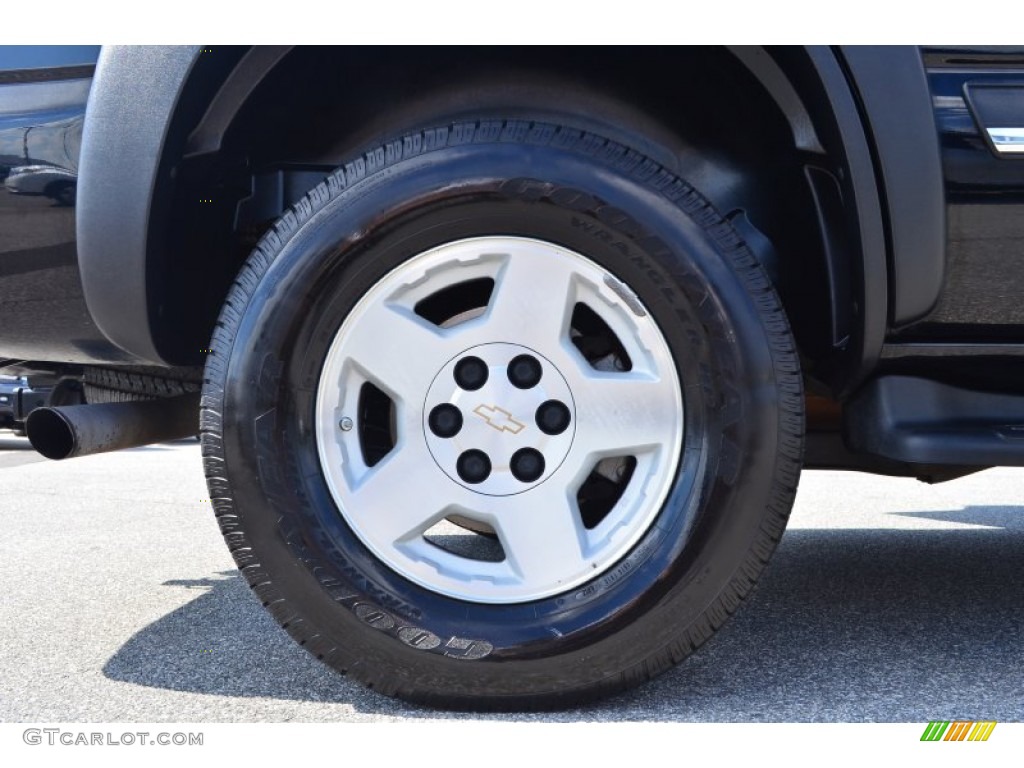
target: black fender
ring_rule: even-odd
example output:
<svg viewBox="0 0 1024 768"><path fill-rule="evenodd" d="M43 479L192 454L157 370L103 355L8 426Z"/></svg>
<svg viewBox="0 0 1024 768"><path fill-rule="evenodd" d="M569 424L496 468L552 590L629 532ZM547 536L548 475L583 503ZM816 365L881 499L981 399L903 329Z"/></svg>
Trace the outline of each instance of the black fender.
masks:
<svg viewBox="0 0 1024 768"><path fill-rule="evenodd" d="M101 50L86 111L81 154L76 223L79 265L87 307L97 326L112 342L140 359L163 365L152 335L147 286L148 238L165 142L174 112L190 71L201 50L200 46L109 46Z"/></svg>

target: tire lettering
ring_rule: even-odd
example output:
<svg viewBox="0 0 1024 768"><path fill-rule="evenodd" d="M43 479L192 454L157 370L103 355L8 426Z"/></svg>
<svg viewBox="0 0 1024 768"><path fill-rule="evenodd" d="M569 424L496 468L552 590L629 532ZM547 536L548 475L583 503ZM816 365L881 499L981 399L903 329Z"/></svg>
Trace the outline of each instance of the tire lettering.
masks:
<svg viewBox="0 0 1024 768"><path fill-rule="evenodd" d="M635 239L640 232L640 227L635 220L619 209L611 206L601 206L596 212L596 216L600 221L628 237Z"/></svg>
<svg viewBox="0 0 1024 768"><path fill-rule="evenodd" d="M653 553L659 544L661 536L654 536L641 545L625 560L617 567L608 573L598 581L576 592L573 597L577 601L588 599L613 587L621 580L629 575L634 569L638 567Z"/></svg>
<svg viewBox="0 0 1024 768"><path fill-rule="evenodd" d="M573 217L571 221L573 226L616 249L624 256L636 260L631 254L630 250L627 244L622 241L617 239L609 232L592 223Z"/></svg>
<svg viewBox="0 0 1024 768"><path fill-rule="evenodd" d="M463 638L451 637L445 645L443 651L443 655L451 658L467 660L474 660L486 657L493 651L493 645L486 641L480 640L471 640Z"/></svg>
<svg viewBox="0 0 1024 768"><path fill-rule="evenodd" d="M441 644L440 638L436 635L428 631L415 627L402 627L398 633L398 637L402 642L411 647L423 650L430 650L437 647Z"/></svg>
<svg viewBox="0 0 1024 768"><path fill-rule="evenodd" d="M385 631L394 627L395 623L394 619L386 613L375 606L367 603L357 603L354 607L354 613L362 621L375 629Z"/></svg>

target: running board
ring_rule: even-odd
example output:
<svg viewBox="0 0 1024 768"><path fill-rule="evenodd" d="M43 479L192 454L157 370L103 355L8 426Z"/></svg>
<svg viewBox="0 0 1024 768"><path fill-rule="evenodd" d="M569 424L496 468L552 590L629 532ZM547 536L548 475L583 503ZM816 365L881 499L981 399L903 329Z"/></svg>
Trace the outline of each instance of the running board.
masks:
<svg viewBox="0 0 1024 768"><path fill-rule="evenodd" d="M974 466L1024 466L1024 395L1012 395L968 390L926 379L901 376L884 376L867 383L844 408L844 440L852 451L915 464Z"/></svg>

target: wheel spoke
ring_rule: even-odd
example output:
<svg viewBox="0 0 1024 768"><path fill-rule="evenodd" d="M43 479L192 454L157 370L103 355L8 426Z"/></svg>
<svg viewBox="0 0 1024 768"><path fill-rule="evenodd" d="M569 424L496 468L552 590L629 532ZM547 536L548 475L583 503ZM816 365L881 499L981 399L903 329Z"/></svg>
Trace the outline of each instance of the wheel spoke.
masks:
<svg viewBox="0 0 1024 768"><path fill-rule="evenodd" d="M584 377L583 385L574 389L578 394L575 444L589 454L607 456L628 454L648 450L661 445L668 445L678 437L682 427L679 409L673 391L673 385L644 375L627 373L601 375L595 374Z"/></svg>
<svg viewBox="0 0 1024 768"><path fill-rule="evenodd" d="M532 583L555 583L566 574L578 572L583 556L585 529L565 486L557 483L547 483L530 492L529 499L511 503L498 518L498 534L510 565L521 580Z"/></svg>
<svg viewBox="0 0 1024 768"><path fill-rule="evenodd" d="M549 350L553 342L567 335L574 299L574 269L559 253L552 250L549 254L511 248L497 279L486 318L486 330L489 341L505 340Z"/></svg>
<svg viewBox="0 0 1024 768"><path fill-rule="evenodd" d="M442 330L407 309L383 302L367 309L360 322L369 330L350 335L346 350L346 357L377 385L412 406L420 401L433 376L447 358L450 349Z"/></svg>
<svg viewBox="0 0 1024 768"><path fill-rule="evenodd" d="M351 502L358 511L360 524L363 532L378 543L389 546L421 533L440 518L449 500L438 497L439 479L446 481L426 452L414 449L415 438L400 444L380 463L368 470L352 490Z"/></svg>

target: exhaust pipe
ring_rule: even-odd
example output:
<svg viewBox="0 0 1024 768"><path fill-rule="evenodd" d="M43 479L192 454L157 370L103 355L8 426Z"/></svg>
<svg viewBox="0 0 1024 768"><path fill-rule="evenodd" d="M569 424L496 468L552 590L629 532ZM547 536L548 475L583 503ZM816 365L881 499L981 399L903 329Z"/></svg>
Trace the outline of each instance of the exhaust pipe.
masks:
<svg viewBox="0 0 1024 768"><path fill-rule="evenodd" d="M57 460L94 454L193 436L199 431L198 411L200 397L197 393L156 400L37 408L30 413L26 421L27 434L34 449L47 458Z"/></svg>

